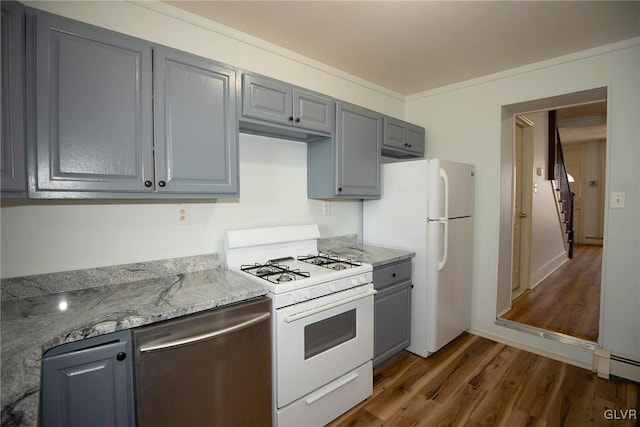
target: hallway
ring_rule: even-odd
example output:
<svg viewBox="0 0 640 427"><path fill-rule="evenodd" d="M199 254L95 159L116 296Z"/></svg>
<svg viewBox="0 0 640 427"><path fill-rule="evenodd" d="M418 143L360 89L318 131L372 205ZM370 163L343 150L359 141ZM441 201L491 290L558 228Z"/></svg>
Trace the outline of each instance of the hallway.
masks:
<svg viewBox="0 0 640 427"><path fill-rule="evenodd" d="M532 290L527 290L515 300L511 309L507 312L501 318L595 342L598 340L602 254L602 246L594 245L575 245L573 259L569 260Z"/></svg>

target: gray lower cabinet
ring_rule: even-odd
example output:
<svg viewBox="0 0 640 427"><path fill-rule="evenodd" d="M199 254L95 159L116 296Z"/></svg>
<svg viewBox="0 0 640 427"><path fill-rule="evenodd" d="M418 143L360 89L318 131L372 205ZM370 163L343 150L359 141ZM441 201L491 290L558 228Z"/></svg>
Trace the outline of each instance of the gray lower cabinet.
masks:
<svg viewBox="0 0 640 427"><path fill-rule="evenodd" d="M391 117L385 116L384 121L384 138L382 146L382 155L390 157L400 158L407 157L419 157L424 156L425 150L425 132L424 128Z"/></svg>
<svg viewBox="0 0 640 427"><path fill-rule="evenodd" d="M131 333L127 330L56 347L44 354L42 362L42 375L40 423L43 427L54 426L135 426L135 418Z"/></svg>
<svg viewBox="0 0 640 427"><path fill-rule="evenodd" d="M332 135L333 129L334 103L332 98L270 78L248 73L242 73L242 115L241 130L295 139L310 140ZM260 121L266 121L270 124L260 126Z"/></svg>
<svg viewBox="0 0 640 427"><path fill-rule="evenodd" d="M0 149L0 181L2 193L2 197L25 197L27 188L26 167L25 111L24 96L25 87L24 82L25 57L24 48L24 32L25 10L21 4L13 1L1 1L1 67L0 76L2 98L1 96L2 125Z"/></svg>
<svg viewBox="0 0 640 427"><path fill-rule="evenodd" d="M154 45L145 41L54 15L27 8L27 111L29 159L29 197L96 197L115 198L214 195L234 194L238 192L236 85L236 71L213 61Z"/></svg>
<svg viewBox="0 0 640 427"><path fill-rule="evenodd" d="M411 310L411 291L412 287L411 276L411 259L373 269L374 288L378 291L374 298L374 350L373 367L377 367L397 355L410 344Z"/></svg>
<svg viewBox="0 0 640 427"><path fill-rule="evenodd" d="M338 101L336 105L336 126L335 133L333 138L310 143L308 147L308 198L354 198L371 199L380 197L380 154L383 135L383 116L379 113L349 103Z"/></svg>

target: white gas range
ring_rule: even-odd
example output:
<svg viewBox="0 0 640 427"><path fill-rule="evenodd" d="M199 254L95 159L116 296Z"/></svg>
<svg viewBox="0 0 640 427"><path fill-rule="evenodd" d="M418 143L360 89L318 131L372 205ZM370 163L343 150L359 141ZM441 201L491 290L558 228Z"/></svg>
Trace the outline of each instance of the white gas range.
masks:
<svg viewBox="0 0 640 427"><path fill-rule="evenodd" d="M226 266L232 271L268 287L272 299L274 406L274 426L322 426L372 394L373 319L373 299L372 268L370 264L317 253L319 230L317 225L305 225L228 231L225 235Z"/></svg>

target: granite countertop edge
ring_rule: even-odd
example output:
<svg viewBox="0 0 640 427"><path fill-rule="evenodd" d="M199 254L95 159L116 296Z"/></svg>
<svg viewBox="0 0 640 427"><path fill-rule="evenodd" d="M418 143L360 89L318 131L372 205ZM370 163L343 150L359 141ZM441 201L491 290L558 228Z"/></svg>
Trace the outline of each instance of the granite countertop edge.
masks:
<svg viewBox="0 0 640 427"><path fill-rule="evenodd" d="M375 268L416 257L414 252L401 249L388 248L367 244L357 243L357 235L347 235L334 238L320 239L318 246L320 251L328 254L335 255L370 264Z"/></svg>
<svg viewBox="0 0 640 427"><path fill-rule="evenodd" d="M263 296L269 292L267 288L228 271L218 268L182 273L124 283L117 285L112 284L2 301L1 311L2 401L1 425L5 426L20 425L37 425L38 421L42 355L44 351L59 345L191 314Z"/></svg>

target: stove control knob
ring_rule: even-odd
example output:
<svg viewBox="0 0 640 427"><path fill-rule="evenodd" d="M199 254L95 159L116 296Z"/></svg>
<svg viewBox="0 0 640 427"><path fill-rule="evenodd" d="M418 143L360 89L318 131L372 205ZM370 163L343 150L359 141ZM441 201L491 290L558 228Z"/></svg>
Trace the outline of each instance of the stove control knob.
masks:
<svg viewBox="0 0 640 427"><path fill-rule="evenodd" d="M312 291L308 290L303 293L303 297L306 301L307 300L311 298L311 292Z"/></svg>
<svg viewBox="0 0 640 427"><path fill-rule="evenodd" d="M360 275L359 281L360 279L360 283L365 284L367 281L366 277L363 274L361 277Z"/></svg>
<svg viewBox="0 0 640 427"><path fill-rule="evenodd" d="M296 302L301 302L303 299L302 295L299 293L293 293L293 300Z"/></svg>
<svg viewBox="0 0 640 427"><path fill-rule="evenodd" d="M336 287L335 282L334 284L333 282L328 284L328 288L331 292L335 292L336 291Z"/></svg>
<svg viewBox="0 0 640 427"><path fill-rule="evenodd" d="M355 286L354 287L358 285L358 281L354 278L352 278L351 281L351 286Z"/></svg>

